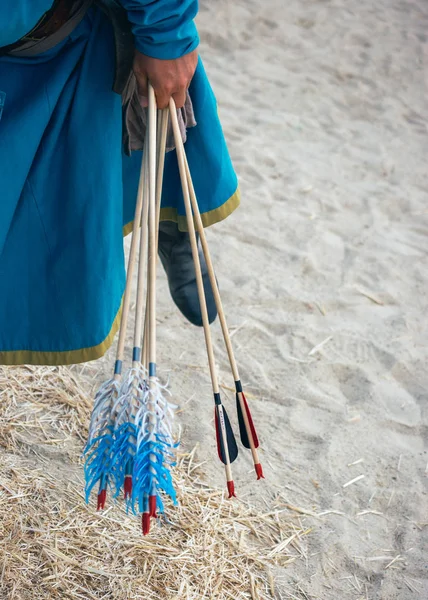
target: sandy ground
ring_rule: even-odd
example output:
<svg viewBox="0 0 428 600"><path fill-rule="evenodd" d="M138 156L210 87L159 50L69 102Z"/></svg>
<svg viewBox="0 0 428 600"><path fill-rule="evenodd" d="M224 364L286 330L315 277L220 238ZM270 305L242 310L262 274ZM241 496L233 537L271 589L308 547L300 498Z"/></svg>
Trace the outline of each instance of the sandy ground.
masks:
<svg viewBox="0 0 428 600"><path fill-rule="evenodd" d="M250 456L243 452L234 470L239 494L263 505L279 495L285 502L314 514L305 520L314 529L308 537L307 558L276 574L281 598L400 600L428 598L427 489L427 293L428 287L427 128L428 6L421 0L361 0L357 3L344 0L218 0L202 2L199 20L205 62L219 101L220 113L241 184L243 206L226 222L213 228L209 236L240 367L262 441L266 483L254 483ZM216 459L210 389L202 332L185 323L170 300L163 272L159 276L159 347L161 372L170 376L171 391L185 410L180 416L184 444L190 448L197 442L209 483L222 487L224 474ZM233 386L218 326L214 330L221 384ZM84 370L100 378L111 369L112 353ZM224 398L236 426L232 395Z"/></svg>
<svg viewBox="0 0 428 600"><path fill-rule="evenodd" d="M202 0L199 20L202 54L219 101L220 114L241 184L242 208L208 234L241 373L260 437L266 481L256 483L249 451L242 451L233 468L239 499L246 499L264 511L288 507L290 520L300 514L310 532L302 541L305 557L274 573L278 600L423 600L428 598L428 451L428 357L427 348L428 237L427 174L428 150L428 5L422 0L359 0ZM169 377L171 393L182 409L178 418L185 450L198 445L197 461L202 463L207 483L222 490L225 478L216 454L211 391L202 331L187 324L170 300L165 275L159 272L158 355L161 377ZM66 448L55 449L55 441L42 427L59 412L57 407L40 419L45 444L19 445L18 465L28 455L50 480L48 491L82 470ZM7 468L14 423L32 416L18 406L12 386L0 387L19 413L0 417L8 426L2 431L0 468L12 480L19 471ZM237 432L231 377L218 323L213 332L224 401ZM101 361L71 368L88 391L111 374L114 347ZM16 536L20 578L31 552L15 533L27 523L25 511L0 545L8 556L12 537ZM26 493L11 494L3 484L1 503L16 499L15 513ZM0 570L0 588L7 564L5 557ZM64 402L64 390L58 387L58 402ZM34 397L32 412L43 408ZM43 477L33 485L44 487Z"/></svg>

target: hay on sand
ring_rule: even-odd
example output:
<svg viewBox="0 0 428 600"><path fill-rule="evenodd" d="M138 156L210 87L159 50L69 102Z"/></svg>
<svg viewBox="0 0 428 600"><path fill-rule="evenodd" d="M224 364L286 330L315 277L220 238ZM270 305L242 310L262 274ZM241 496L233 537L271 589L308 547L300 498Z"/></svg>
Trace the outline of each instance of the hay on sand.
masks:
<svg viewBox="0 0 428 600"><path fill-rule="evenodd" d="M84 502L81 457L92 403L78 379L69 369L61 367L0 367L0 598L23 600L40 598L68 600L87 599L141 600L264 599L276 597L274 571L302 555L302 537L305 533L300 520L286 511L274 509L263 513L241 501L228 502L221 490L210 489L201 479L200 469L195 463L195 451L180 455L174 475L180 505L167 511L169 522L160 522L146 539L142 537L138 517L126 515L120 502L101 513Z"/></svg>

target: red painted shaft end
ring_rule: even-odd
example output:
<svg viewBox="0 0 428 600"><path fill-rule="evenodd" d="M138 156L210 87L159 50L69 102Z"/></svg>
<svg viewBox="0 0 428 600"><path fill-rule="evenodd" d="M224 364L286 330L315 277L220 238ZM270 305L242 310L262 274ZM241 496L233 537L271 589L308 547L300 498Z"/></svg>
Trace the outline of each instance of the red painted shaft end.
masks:
<svg viewBox="0 0 428 600"><path fill-rule="evenodd" d="M142 518L142 528L143 534L144 536L148 534L150 530L150 514L148 513L143 513Z"/></svg>
<svg viewBox="0 0 428 600"><path fill-rule="evenodd" d="M128 498L130 498L132 493L132 476L127 476L125 477L124 486L124 496L125 500Z"/></svg>
<svg viewBox="0 0 428 600"><path fill-rule="evenodd" d="M107 493L107 491L108 490L104 489L100 491L97 498L97 509L98 511L104 509L106 501Z"/></svg>
<svg viewBox="0 0 428 600"><path fill-rule="evenodd" d="M259 480L263 478L265 478L263 473L262 466L260 463L259 464L255 464L255 469L257 476L257 480Z"/></svg>
<svg viewBox="0 0 428 600"><path fill-rule="evenodd" d="M235 489L233 480L231 481L227 481L227 486L229 494L229 499L233 497L236 497Z"/></svg>
<svg viewBox="0 0 428 600"><path fill-rule="evenodd" d="M156 496L149 496L149 512L150 516L156 518L157 498Z"/></svg>

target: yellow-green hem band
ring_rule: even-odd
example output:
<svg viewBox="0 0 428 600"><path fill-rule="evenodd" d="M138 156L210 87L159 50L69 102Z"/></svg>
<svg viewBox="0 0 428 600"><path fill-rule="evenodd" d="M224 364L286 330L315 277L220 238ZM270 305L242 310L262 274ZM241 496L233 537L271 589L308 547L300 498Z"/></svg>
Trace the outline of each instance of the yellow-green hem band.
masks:
<svg viewBox="0 0 428 600"><path fill-rule="evenodd" d="M217 223L225 219L240 206L240 190L238 187L234 194L224 203L219 207L201 214L202 223L204 227L208 227ZM187 231L187 221L186 216L180 215L174 207L161 208L160 215L160 221L172 221L177 223L180 231ZM123 227L123 235L126 236L133 231L133 220Z"/></svg>
<svg viewBox="0 0 428 600"><path fill-rule="evenodd" d="M87 362L101 358L111 346L120 324L121 312L120 308L115 318L108 336L98 345L91 347L67 351L32 351L28 350L10 351L0 351L0 365L10 366L15 365L40 365L55 366L75 364ZM240 191L238 187L235 192L224 204L217 208L201 214L201 218L205 228L226 219L240 204ZM178 214L175 208L168 207L161 209L160 220L176 222L181 231L187 231L187 224L186 217ZM133 221L123 226L123 236L129 235L133 228Z"/></svg>
<svg viewBox="0 0 428 600"><path fill-rule="evenodd" d="M9 366L16 365L42 365L55 366L76 364L95 360L103 356L111 345L118 330L120 322L122 309L120 308L115 318L111 329L107 337L98 345L70 351L29 351L25 350L13 351L0 351L0 365L5 365Z"/></svg>

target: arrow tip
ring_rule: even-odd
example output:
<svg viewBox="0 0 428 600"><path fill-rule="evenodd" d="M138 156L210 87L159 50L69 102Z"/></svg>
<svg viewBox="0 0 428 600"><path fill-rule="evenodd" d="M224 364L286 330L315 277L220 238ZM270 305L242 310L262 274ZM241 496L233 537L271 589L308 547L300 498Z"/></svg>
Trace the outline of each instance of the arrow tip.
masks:
<svg viewBox="0 0 428 600"><path fill-rule="evenodd" d="M150 514L148 513L143 513L142 518L142 527L143 535L145 536L149 533L150 529Z"/></svg>
<svg viewBox="0 0 428 600"><path fill-rule="evenodd" d="M107 491L106 489L102 489L99 493L97 499L97 511L104 509L106 501Z"/></svg>
<svg viewBox="0 0 428 600"><path fill-rule="evenodd" d="M254 465L257 476L257 480L263 479L265 478L263 472L262 465L259 463Z"/></svg>
<svg viewBox="0 0 428 600"><path fill-rule="evenodd" d="M227 486L229 494L228 498L236 497L235 489L233 480L231 481L227 481Z"/></svg>

